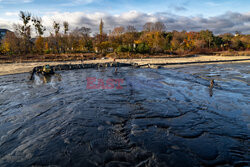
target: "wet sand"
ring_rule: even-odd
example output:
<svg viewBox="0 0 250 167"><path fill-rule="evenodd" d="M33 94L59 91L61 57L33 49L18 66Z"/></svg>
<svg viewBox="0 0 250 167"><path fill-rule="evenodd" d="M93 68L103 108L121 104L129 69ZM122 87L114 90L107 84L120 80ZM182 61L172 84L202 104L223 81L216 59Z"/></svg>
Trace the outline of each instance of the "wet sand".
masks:
<svg viewBox="0 0 250 167"><path fill-rule="evenodd" d="M177 66L179 62L179 64L186 64L184 65L193 64L198 64L200 63L205 64L209 64L209 62L214 63L228 63L224 61L229 61L229 63L245 62L250 62L250 56L209 56L199 55L201 56L182 58L159 58L139 59L116 59L117 62L124 63L138 63L138 65L155 64L165 64L168 66ZM106 59L104 60L90 60L82 62L81 61L61 62L43 62L25 63L21 63L1 64L0 67L0 76L3 75L22 73L29 72L35 67L38 66L42 66L48 64L52 66L62 64L85 64L106 63L111 62L114 60L112 59Z"/></svg>
<svg viewBox="0 0 250 167"><path fill-rule="evenodd" d="M250 166L249 148L250 138L249 86L250 82L250 63L236 63L234 64L222 64L186 66L178 68L146 69L127 67L120 67L116 73L114 68L84 69L57 72L59 76L47 77L36 75L34 80L30 82L28 73L0 76L0 167L19 166L88 166L92 167L99 166L107 167L116 166L146 166L150 167L159 166L189 167L198 166ZM87 89L87 77L95 77L99 79L120 78L125 79L121 85L124 89ZM213 88L210 87L210 78L215 80Z"/></svg>

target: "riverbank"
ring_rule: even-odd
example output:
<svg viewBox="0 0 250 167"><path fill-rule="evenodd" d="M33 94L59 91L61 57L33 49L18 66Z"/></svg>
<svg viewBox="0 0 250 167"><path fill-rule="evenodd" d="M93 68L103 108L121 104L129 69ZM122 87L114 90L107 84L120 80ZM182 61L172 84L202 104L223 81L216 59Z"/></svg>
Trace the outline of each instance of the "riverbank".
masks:
<svg viewBox="0 0 250 167"><path fill-rule="evenodd" d="M175 66L183 65L196 64L225 63L250 62L250 56L210 56L200 55L198 56L191 57L171 58L157 58L129 59L116 59L116 63L117 62L121 63L136 64L141 67L146 67L149 65L153 67L151 68L157 68L158 66L162 67ZM114 61L113 59L100 59L96 60L76 61L72 61L50 62L42 62L20 63L15 63L1 64L0 69L0 75L4 75L20 73L30 72L34 67L41 66L48 64L52 66L60 65L65 64L93 64L106 63L110 63Z"/></svg>

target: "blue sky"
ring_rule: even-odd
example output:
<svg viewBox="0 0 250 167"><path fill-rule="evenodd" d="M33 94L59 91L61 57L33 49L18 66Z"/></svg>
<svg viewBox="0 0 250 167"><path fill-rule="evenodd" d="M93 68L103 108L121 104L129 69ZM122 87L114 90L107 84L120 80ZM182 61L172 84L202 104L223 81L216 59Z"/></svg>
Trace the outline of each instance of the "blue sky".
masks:
<svg viewBox="0 0 250 167"><path fill-rule="evenodd" d="M196 18L196 22L197 18L204 19L209 19L209 21L214 18L226 16L227 13L237 13L242 14L246 16L244 24L249 25L248 17L250 12L250 0L0 0L0 27L10 26L10 22L14 22L18 20L17 14L21 10L25 11L29 11L34 14L42 17L49 18L49 14L53 17L56 14L50 14L56 11L58 19L60 13L65 16L63 13L69 13L74 14L71 16L75 16L79 19L74 21L74 18L68 18L72 19L72 23L74 26L78 26L77 21L79 22L80 16L79 11L82 15L82 19L86 17L91 20L91 13L94 19L99 19L99 17L105 17L110 18L129 13L132 11L137 12L139 18L140 14L147 15L146 19L151 18L152 21L151 15L154 15L158 19L162 19L159 17L166 17L165 20L166 20L173 15L175 19L184 17L188 19ZM167 16L160 16L156 13L167 13ZM112 28L112 26L108 24L108 28ZM244 28L240 27L243 31L246 27ZM151 20L145 20L146 22ZM191 27L197 27L196 25ZM99 13L99 16L96 14ZM49 21L46 22L49 24ZM125 16L129 17L128 15ZM125 18L122 19L126 20ZM67 21L71 22L70 20Z"/></svg>

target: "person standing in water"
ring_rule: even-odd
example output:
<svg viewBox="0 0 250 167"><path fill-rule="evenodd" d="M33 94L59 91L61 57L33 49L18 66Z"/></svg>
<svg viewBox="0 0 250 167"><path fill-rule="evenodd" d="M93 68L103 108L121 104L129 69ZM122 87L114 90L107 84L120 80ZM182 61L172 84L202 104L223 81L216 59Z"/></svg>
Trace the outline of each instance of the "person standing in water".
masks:
<svg viewBox="0 0 250 167"><path fill-rule="evenodd" d="M210 82L209 93L211 98L213 95L213 91L214 83L214 79L211 79Z"/></svg>

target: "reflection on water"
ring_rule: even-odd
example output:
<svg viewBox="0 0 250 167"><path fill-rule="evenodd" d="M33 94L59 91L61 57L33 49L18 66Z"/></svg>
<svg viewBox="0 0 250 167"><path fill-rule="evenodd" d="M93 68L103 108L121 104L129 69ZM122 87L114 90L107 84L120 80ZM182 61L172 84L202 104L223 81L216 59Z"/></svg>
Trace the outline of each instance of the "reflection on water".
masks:
<svg viewBox="0 0 250 167"><path fill-rule="evenodd" d="M250 63L246 64L234 64L195 66L191 66L172 69L141 69L123 68L91 69L61 72L59 76L49 76L45 77L36 75L34 81L29 81L29 74L19 74L0 77L0 166L46 166L50 165L67 166L180 166L213 166L217 165L228 166L248 166L250 159L249 152L250 124L249 99ZM124 79L123 89L95 90L86 89L86 77Z"/></svg>

